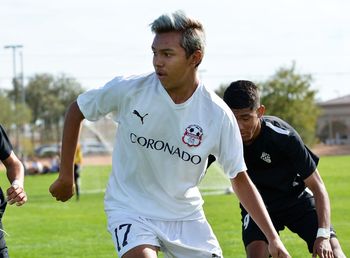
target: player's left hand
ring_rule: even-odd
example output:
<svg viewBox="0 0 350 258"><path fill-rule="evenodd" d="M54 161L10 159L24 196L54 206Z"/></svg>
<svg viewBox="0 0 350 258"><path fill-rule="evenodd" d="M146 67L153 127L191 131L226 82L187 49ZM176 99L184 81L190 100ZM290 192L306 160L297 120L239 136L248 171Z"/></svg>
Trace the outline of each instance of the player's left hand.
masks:
<svg viewBox="0 0 350 258"><path fill-rule="evenodd" d="M317 256L321 258L334 258L333 252L331 247L329 239L328 239L320 237L318 238L316 238L315 242L314 242L312 258L316 258Z"/></svg>
<svg viewBox="0 0 350 258"><path fill-rule="evenodd" d="M279 238L275 240L269 242L268 248L269 252L273 258L291 258L291 257L287 250Z"/></svg>
<svg viewBox="0 0 350 258"><path fill-rule="evenodd" d="M13 185L7 189L7 200L10 205L16 203L17 206L20 206L24 204L27 200L27 196L22 186L15 184Z"/></svg>

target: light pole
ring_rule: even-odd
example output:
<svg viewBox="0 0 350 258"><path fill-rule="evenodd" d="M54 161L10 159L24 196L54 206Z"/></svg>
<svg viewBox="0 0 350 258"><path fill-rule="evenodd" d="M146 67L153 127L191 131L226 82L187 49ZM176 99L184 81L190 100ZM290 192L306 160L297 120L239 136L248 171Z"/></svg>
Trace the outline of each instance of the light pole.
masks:
<svg viewBox="0 0 350 258"><path fill-rule="evenodd" d="M25 104L26 100L25 101L26 96L25 98L24 80L24 76L23 61L23 51L20 51L20 60L21 82L21 100L22 104Z"/></svg>
<svg viewBox="0 0 350 258"><path fill-rule="evenodd" d="M19 92L18 88L16 68L16 49L24 47L21 45L7 45L3 47L6 49L12 49L13 57L13 82L15 98L15 109L16 107L16 106L19 102ZM19 152L20 151L19 136L19 128L17 118L16 120L16 128L15 133L16 139L15 150ZM23 95L24 93L24 85L22 80L21 85L22 86L21 89Z"/></svg>
<svg viewBox="0 0 350 258"><path fill-rule="evenodd" d="M19 99L18 96L17 80L16 65L16 50L23 47L23 45L7 45L3 47L6 49L12 49L13 59L13 80L15 95L15 101L17 104ZM23 89L24 88L20 89L23 90Z"/></svg>

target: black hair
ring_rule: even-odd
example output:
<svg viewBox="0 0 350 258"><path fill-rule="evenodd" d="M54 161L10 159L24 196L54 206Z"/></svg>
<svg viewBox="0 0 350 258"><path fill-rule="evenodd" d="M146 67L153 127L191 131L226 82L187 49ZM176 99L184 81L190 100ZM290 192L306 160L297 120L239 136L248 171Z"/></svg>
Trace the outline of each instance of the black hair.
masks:
<svg viewBox="0 0 350 258"><path fill-rule="evenodd" d="M249 108L252 110L257 109L260 105L260 99L259 95L258 88L253 82L245 80L237 80L239 81L232 82L225 91L223 98L227 105L232 109L238 109Z"/></svg>

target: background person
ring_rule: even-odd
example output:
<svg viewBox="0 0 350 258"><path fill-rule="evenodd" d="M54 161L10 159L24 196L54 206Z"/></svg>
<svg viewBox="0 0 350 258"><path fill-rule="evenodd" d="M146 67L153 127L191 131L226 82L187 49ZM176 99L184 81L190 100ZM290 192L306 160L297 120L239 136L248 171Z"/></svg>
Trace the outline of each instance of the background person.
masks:
<svg viewBox="0 0 350 258"><path fill-rule="evenodd" d="M44 166L43 164L38 157L34 156L31 156L25 163L25 173L29 175L33 175L42 174L44 171Z"/></svg>
<svg viewBox="0 0 350 258"><path fill-rule="evenodd" d="M74 181L75 187L76 199L79 200L80 196L80 176L81 168L83 157L82 151L81 149L81 145L78 143L75 153L74 158Z"/></svg>
<svg viewBox="0 0 350 258"><path fill-rule="evenodd" d="M244 157L248 168L247 172L259 191L266 205L268 211L277 231L282 230L287 227L306 241L309 250L314 256L326 257L345 257L330 222L330 203L326 188L317 169L319 158L309 150L295 130L283 120L273 116L264 116L265 108L260 102L260 98L257 86L250 81L240 80L230 84L224 94L224 100L231 109L237 120L244 146ZM241 204L242 218L242 234L248 257L269 257L266 238L244 207ZM311 190L311 194L307 189Z"/></svg>
<svg viewBox="0 0 350 258"><path fill-rule="evenodd" d="M59 172L59 170L60 158L58 154L55 154L51 157L50 162L50 167L49 172L53 173L58 172Z"/></svg>

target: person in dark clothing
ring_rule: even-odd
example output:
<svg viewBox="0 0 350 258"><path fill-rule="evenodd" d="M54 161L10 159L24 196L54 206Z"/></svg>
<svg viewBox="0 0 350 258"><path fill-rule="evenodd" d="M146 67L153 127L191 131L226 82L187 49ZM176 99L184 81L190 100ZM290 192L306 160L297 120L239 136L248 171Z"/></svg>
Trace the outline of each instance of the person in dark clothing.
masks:
<svg viewBox="0 0 350 258"><path fill-rule="evenodd" d="M286 122L276 116L264 116L265 106L260 104L260 98L257 85L249 81L242 80L231 83L224 93L224 100L234 114L237 120L244 146L244 157L248 170L248 174L260 193L275 227L278 232L287 227L293 232L298 234L307 244L309 252L320 257L345 257L330 221L330 202L326 188L317 169L319 159L303 142L296 130ZM242 236L248 257L269 257L266 238L262 232L244 208L240 204L242 219ZM216 159L211 156L208 165Z"/></svg>
<svg viewBox="0 0 350 258"><path fill-rule="evenodd" d="M83 156L80 143L79 145L78 143L75 153L74 158L74 182L75 188L76 200L79 200L80 196L80 175Z"/></svg>
<svg viewBox="0 0 350 258"><path fill-rule="evenodd" d="M11 185L7 190L7 199L5 196L1 188L0 189L0 258L9 258L8 250L4 236L4 232L2 222L2 218L4 214L7 203L11 205L15 203L19 206L23 205L27 201L27 197L23 187L24 181L24 168L22 163L17 157L14 152L11 144L5 131L0 124L0 159L5 166L8 179Z"/></svg>

